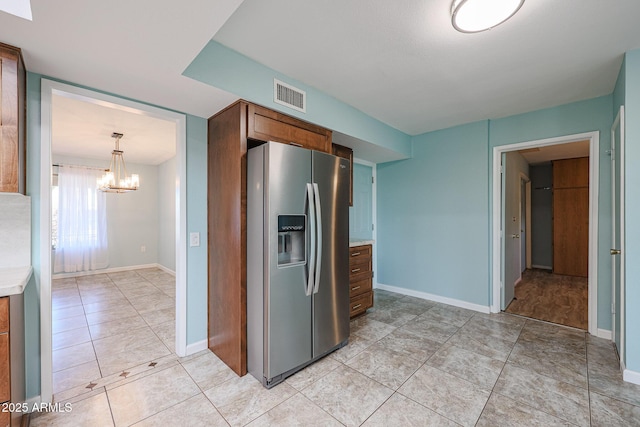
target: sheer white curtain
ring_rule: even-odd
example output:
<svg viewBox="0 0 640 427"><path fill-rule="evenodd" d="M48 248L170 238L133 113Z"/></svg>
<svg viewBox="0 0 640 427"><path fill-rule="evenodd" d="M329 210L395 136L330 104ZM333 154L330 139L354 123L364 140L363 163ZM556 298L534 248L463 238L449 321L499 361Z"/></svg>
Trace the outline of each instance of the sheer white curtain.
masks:
<svg viewBox="0 0 640 427"><path fill-rule="evenodd" d="M106 220L106 194L97 190L97 180L101 175L101 171L77 167L60 166L58 176L59 199L58 218L58 242L55 253L54 268L54 273L66 273L101 269L108 267L107 225Z"/></svg>

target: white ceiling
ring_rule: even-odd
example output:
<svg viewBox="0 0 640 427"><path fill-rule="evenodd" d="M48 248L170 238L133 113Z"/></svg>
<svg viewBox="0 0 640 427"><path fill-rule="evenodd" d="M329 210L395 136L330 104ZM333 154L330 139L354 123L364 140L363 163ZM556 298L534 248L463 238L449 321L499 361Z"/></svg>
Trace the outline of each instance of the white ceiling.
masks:
<svg viewBox="0 0 640 427"><path fill-rule="evenodd" d="M590 153L590 140L586 140L570 143L559 144L523 150L518 151L529 164L533 165L550 162L550 161L562 159L584 157L589 157Z"/></svg>
<svg viewBox="0 0 640 427"><path fill-rule="evenodd" d="M349 0L300 1L296 0L245 0L215 36L215 40L289 76L315 87L410 135L484 119L498 118L612 93L624 51L640 47L640 0L526 0L519 12L509 21L489 31L465 35L453 29L450 19L451 0Z"/></svg>
<svg viewBox="0 0 640 427"><path fill-rule="evenodd" d="M56 95L52 96L52 154L94 159L104 159L106 168L111 158L111 152L115 146L115 139L111 137L113 132L122 133L120 149L124 151L124 158L127 163L158 165L175 156L176 150L176 126L174 122L151 117L63 96Z"/></svg>
<svg viewBox="0 0 640 427"><path fill-rule="evenodd" d="M201 117L208 117L235 100L234 95L180 75L211 38L289 76L317 88L410 135L482 119L502 117L611 93L624 52L640 46L640 2L636 0L527 0L515 18L487 32L472 34L457 33L450 24L450 0L353 0L347 1L243 0L114 0L107 2L68 0L63 4L47 0L32 0L33 22L0 12L0 41L23 48L27 70Z"/></svg>

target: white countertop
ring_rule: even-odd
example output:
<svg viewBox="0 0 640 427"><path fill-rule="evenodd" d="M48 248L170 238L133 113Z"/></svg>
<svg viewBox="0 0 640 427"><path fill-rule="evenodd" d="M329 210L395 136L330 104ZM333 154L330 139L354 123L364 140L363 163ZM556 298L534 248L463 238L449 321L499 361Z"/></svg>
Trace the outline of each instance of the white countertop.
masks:
<svg viewBox="0 0 640 427"><path fill-rule="evenodd" d="M374 240L370 239L353 238L349 238L349 245L350 247L359 246L363 245L374 244Z"/></svg>
<svg viewBox="0 0 640 427"><path fill-rule="evenodd" d="M22 267L0 268L0 297L22 294L31 276L33 270L31 266L26 266Z"/></svg>

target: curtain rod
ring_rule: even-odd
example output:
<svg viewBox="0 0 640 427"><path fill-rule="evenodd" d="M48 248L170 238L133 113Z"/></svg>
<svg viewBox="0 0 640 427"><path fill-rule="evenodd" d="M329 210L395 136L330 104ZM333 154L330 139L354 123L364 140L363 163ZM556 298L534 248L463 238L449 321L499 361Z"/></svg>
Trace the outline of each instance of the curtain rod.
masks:
<svg viewBox="0 0 640 427"><path fill-rule="evenodd" d="M52 164L53 167L58 167L62 166L74 168L88 169L105 171L105 172L110 170L98 167L82 166L78 165L58 164Z"/></svg>

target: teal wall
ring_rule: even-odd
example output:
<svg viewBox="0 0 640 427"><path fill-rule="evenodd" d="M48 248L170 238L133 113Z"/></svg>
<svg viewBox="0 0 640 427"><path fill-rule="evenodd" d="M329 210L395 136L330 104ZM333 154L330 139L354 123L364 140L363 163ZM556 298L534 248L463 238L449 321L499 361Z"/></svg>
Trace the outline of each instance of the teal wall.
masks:
<svg viewBox="0 0 640 427"><path fill-rule="evenodd" d="M626 367L632 371L640 372L640 309L640 265L637 261L640 257L640 224L637 220L640 216L640 193L638 189L640 182L640 168L636 165L640 164L640 49L626 53L624 77L625 131L625 234L626 238L625 245L626 252L625 257L625 281L626 291L625 312L626 316L625 323Z"/></svg>
<svg viewBox="0 0 640 427"><path fill-rule="evenodd" d="M611 302L609 245L611 228L610 207L610 162L606 152L610 145L610 129L612 122L612 95L496 120L478 122L412 137L414 158L391 163L378 165L378 283L435 294L485 306L490 305L492 279L490 265L491 243L492 147L592 131L600 131L600 173L598 255L598 328L611 330L610 306Z"/></svg>
<svg viewBox="0 0 640 427"><path fill-rule="evenodd" d="M405 160L377 165L377 219L378 283L395 286L461 300L484 306L489 306L489 215L488 122L482 121L413 137L413 158Z"/></svg>
<svg viewBox="0 0 640 427"><path fill-rule="evenodd" d="M373 169L371 166L355 163L353 165L353 205L349 209L349 237L358 239L369 240L373 239L373 231L372 227L373 221L373 182L372 184Z"/></svg>
<svg viewBox="0 0 640 427"><path fill-rule="evenodd" d="M288 77L214 41L210 41L184 72L184 75L237 95L244 99L331 129L395 151L405 157L411 157L411 144L409 136L312 87ZM307 113L301 113L273 102L273 77L307 92Z"/></svg>
<svg viewBox="0 0 640 427"><path fill-rule="evenodd" d="M206 133L206 119L187 115L187 181L186 185L187 203L187 230L201 233L201 246L187 249L187 344L194 344L206 339L207 310L206 303L207 296L206 223L206 184L207 178L206 155L207 140ZM34 275L25 291L25 308L26 394L28 398L40 395L40 311L39 300L41 272L39 226L40 205L41 107L41 78L49 78L35 73L27 73L27 193L32 199L32 263L34 267ZM91 88L87 88L98 92L107 93Z"/></svg>
<svg viewBox="0 0 640 427"><path fill-rule="evenodd" d="M600 171L598 210L598 253L597 257L598 277L598 329L611 330L611 261L609 252L611 237L611 172L610 158L607 152L610 148L610 130L613 120L612 109L613 95L608 95L592 99L496 120L490 121L490 148L516 143L594 131L600 131L599 173ZM492 156L489 156L489 167L492 168ZM489 188L491 194L492 184Z"/></svg>

